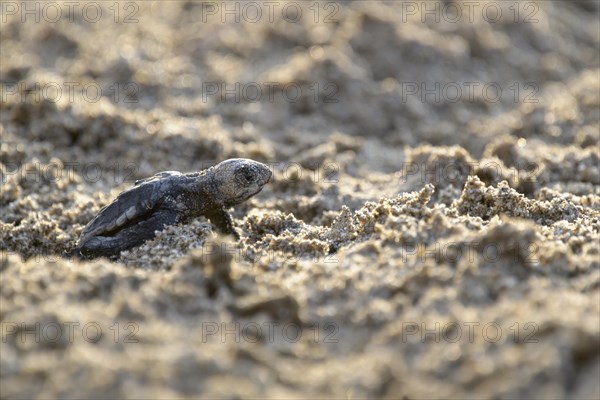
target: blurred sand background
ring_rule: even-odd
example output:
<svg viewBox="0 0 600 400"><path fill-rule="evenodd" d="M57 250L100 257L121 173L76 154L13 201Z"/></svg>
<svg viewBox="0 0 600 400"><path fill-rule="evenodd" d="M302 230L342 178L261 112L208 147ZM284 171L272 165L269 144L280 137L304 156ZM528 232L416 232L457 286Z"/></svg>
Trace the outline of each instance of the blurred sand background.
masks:
<svg viewBox="0 0 600 400"><path fill-rule="evenodd" d="M0 397L5 398L221 398L600 398L600 266L599 257L600 182L598 137L600 128L599 2L338 2L204 3L188 1L78 3L28 3L29 15L19 2L2 2L0 38L1 113L0 276ZM163 170L194 171L232 157L247 157L273 165L275 179L264 191L232 212L242 241L216 235L207 219L167 229L152 241L122 254L118 261L73 262L60 257L94 215L135 180Z"/></svg>

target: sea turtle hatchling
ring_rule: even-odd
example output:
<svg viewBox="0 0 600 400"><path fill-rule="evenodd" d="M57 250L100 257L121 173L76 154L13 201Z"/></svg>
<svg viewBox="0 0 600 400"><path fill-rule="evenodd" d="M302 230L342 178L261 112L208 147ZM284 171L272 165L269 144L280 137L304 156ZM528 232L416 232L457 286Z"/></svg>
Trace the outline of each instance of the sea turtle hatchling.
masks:
<svg viewBox="0 0 600 400"><path fill-rule="evenodd" d="M170 225L188 221L194 217L207 216L220 232L240 237L233 226L232 219L226 209L239 204L260 192L265 184L270 180L272 173L266 165L249 159L229 159L203 171L184 174L176 171L167 171L158 173L152 177L136 181L133 187L123 192L111 203L105 207L87 224L75 246L69 254L82 258L115 257L122 251L129 249L155 237L155 233Z"/></svg>

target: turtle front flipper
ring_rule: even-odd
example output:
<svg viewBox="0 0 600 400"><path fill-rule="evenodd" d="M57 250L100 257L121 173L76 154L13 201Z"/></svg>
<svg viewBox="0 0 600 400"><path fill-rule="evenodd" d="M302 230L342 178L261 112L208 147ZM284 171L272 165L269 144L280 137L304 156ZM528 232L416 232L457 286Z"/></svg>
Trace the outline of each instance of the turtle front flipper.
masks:
<svg viewBox="0 0 600 400"><path fill-rule="evenodd" d="M234 236L237 241L241 238L238 233L235 229L232 219L229 213L223 209L219 209L219 210L208 213L206 215L210 220L214 224L218 231L224 234L230 234Z"/></svg>
<svg viewBox="0 0 600 400"><path fill-rule="evenodd" d="M70 253L83 258L88 258L105 257L114 258L118 256L120 252L142 244L146 241L154 238L157 232L162 230L168 225L176 224L178 215L176 211L170 210L159 210L150 217L124 229L110 236L97 236L92 238L85 242L82 246L74 248Z"/></svg>

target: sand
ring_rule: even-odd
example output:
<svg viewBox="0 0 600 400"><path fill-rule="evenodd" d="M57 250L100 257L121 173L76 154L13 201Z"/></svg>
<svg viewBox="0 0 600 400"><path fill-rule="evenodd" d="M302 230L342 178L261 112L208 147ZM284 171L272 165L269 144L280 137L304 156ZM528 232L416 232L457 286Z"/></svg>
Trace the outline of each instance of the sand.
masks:
<svg viewBox="0 0 600 400"><path fill-rule="evenodd" d="M437 3L406 2L299 3L170 2L97 3L87 6L43 5L27 15L17 2L2 3L0 78L2 85L0 231L0 396L4 398L569 398L600 398L600 147L599 2L513 2ZM195 171L233 157L251 158L271 165L275 178L261 193L231 211L242 240L219 236L206 218L165 229L154 239L111 260L73 261L63 257L90 218L136 180L164 170Z"/></svg>

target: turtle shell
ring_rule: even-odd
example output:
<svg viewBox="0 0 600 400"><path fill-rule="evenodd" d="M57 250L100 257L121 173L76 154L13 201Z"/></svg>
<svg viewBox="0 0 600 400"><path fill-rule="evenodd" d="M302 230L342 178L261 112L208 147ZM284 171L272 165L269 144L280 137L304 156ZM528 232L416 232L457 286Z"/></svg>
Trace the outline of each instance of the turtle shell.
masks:
<svg viewBox="0 0 600 400"><path fill-rule="evenodd" d="M174 188L180 183L177 177L182 176L181 172L173 171L165 171L148 178L136 181L133 187L121 193L113 202L101 209L97 216L88 223L82 232L76 246L81 247L93 237L113 234L127 226L133 221L142 219L147 219L161 204L166 196L172 193Z"/></svg>

